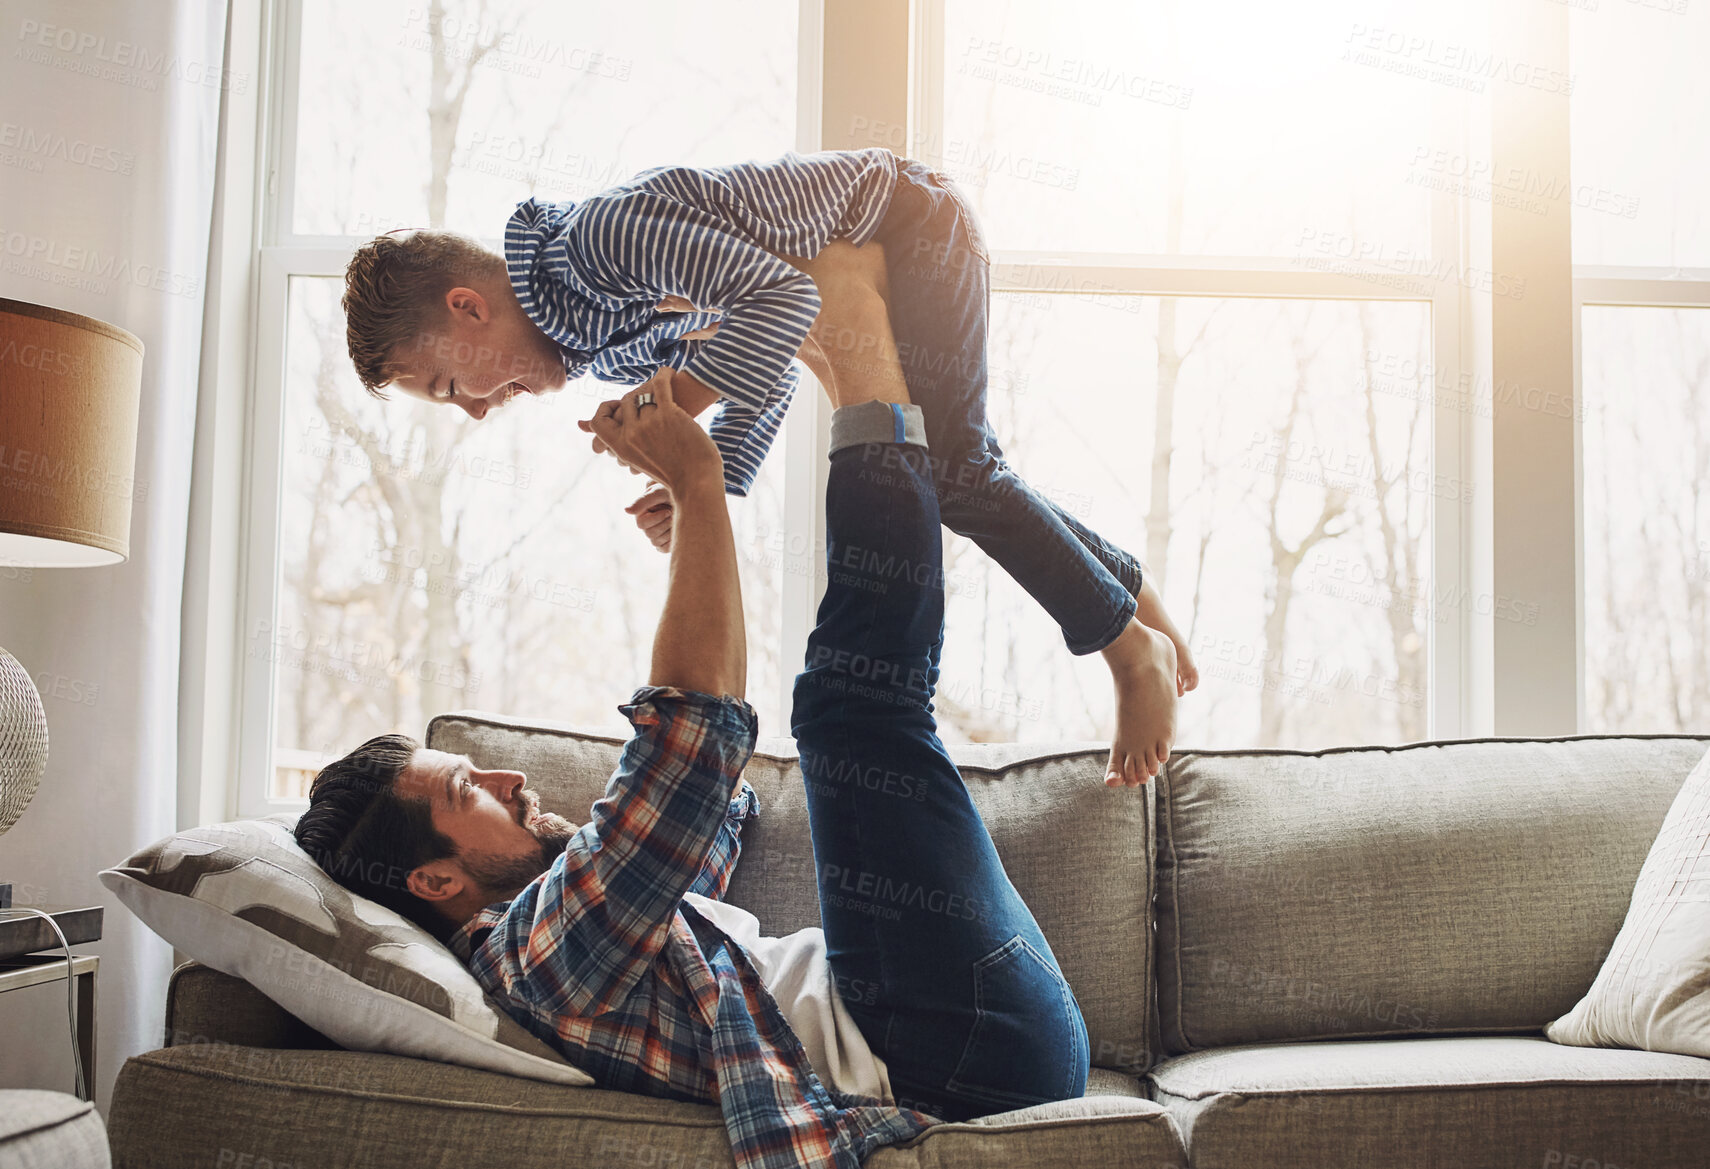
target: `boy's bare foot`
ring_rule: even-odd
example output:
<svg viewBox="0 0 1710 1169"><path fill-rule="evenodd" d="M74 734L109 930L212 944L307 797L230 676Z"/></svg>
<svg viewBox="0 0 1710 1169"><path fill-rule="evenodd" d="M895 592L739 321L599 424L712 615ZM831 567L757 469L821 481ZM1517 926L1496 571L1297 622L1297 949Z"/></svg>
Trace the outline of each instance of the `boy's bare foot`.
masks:
<svg viewBox="0 0 1710 1169"><path fill-rule="evenodd" d="M1199 673L1186 641L1164 608L1160 595L1148 576L1143 576L1142 590L1137 600L1136 619L1145 625L1165 635L1173 643L1176 659L1176 687L1178 697L1196 688L1199 680Z"/></svg>
<svg viewBox="0 0 1710 1169"><path fill-rule="evenodd" d="M1155 775L1169 755L1176 728L1178 670L1175 645L1168 636L1132 619L1123 633L1102 651L1112 671L1116 695L1116 731L1104 778L1107 786L1139 786Z"/></svg>

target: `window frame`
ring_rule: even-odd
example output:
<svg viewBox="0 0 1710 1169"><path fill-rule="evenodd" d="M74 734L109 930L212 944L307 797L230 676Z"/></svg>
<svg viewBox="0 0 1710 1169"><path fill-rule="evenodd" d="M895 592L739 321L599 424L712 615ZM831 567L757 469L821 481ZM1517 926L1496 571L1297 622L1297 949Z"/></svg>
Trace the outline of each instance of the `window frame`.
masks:
<svg viewBox="0 0 1710 1169"><path fill-rule="evenodd" d="M213 626L218 616L186 614L208 627L187 665L181 694L222 703L204 710L201 748L192 753L181 788L180 819L205 818L214 807L244 817L296 811L303 802L271 799L276 673L266 654L255 653L257 630L272 630L277 611L286 328L292 277L338 277L360 237L299 236L291 232L302 0L263 0L259 21L233 25L230 55L254 60L262 77L252 131L240 109L223 130L222 171L229 188L252 165L255 190L227 191L216 218L228 238L210 287L236 306L210 316L222 353L249 352L248 365L221 394L239 399L237 413L198 422L198 443L242 427L244 457L214 469L222 487L238 494L235 547L219 555L239 591L236 629ZM1488 301L1456 282L1441 281L1429 296L1399 294L1372 278L1387 275L1380 265L1343 264L1338 272L1310 271L1283 260L997 250L993 256L993 291L1062 291L1064 279L1096 281L1095 288L1139 295L1409 301L1429 304L1433 368L1485 371L1504 336L1491 324ZM943 142L944 0L799 0L797 150L863 145L847 139L853 110L898 109L910 131L909 153L923 143ZM1533 683L1527 664L1497 652L1490 619L1458 605L1427 629L1428 734L1432 739L1532 731L1503 725L1492 698L1497 689ZM1583 306L1710 307L1710 269L1571 266L1573 401L1582 402L1580 321ZM1431 498L1431 587L1501 593L1501 567L1493 564L1489 492L1472 511ZM795 489L786 494L785 528L822 540L827 414L817 393L802 393L785 426L785 474ZM1490 482L1476 473L1504 454L1487 421L1470 410L1434 403L1430 446L1434 474ZM1573 730L1585 725L1584 568L1581 473L1584 411L1574 411L1573 497L1555 502L1572 513L1575 605L1570 615L1545 615L1555 635L1573 637L1575 706L1551 716ZM1490 254L1492 223L1466 200L1435 190L1430 201L1432 255L1466 265ZM786 661L799 656L811 627L822 577L787 573L779 630ZM1445 146L1486 142L1489 112L1447 91L1432 95L1434 131ZM197 513L198 532L218 534L220 519ZM1572 173L1564 134L1555 173ZM1051 274L1049 289L1030 288L1027 275ZM231 728L230 742L206 729L216 724ZM859 40L847 37L850 20L862 22ZM1525 0L1493 0L1493 10ZM1545 17L1566 23L1566 8Z"/></svg>
<svg viewBox="0 0 1710 1169"><path fill-rule="evenodd" d="M258 638L276 628L280 587L284 399L290 284L294 278L341 278L352 253L369 238L301 234L294 231L294 175L303 19L302 0L267 0L256 54L268 62L256 161L261 197L254 218L255 319L250 329L255 359L249 372L239 617L232 674L236 694L230 714L237 731L231 753L235 777L225 800L233 815L259 816L300 811L305 801L273 797L277 703L275 664ZM823 0L798 0L798 86L796 150L820 149ZM816 471L815 453L824 449L825 421L817 393L807 392L786 419L782 453L793 480ZM804 649L817 599L813 577L786 573L780 618L784 645ZM814 495L794 491L785 498L785 525L791 531L816 528ZM785 678L781 698L787 701L791 679ZM498 248L499 238L481 241Z"/></svg>

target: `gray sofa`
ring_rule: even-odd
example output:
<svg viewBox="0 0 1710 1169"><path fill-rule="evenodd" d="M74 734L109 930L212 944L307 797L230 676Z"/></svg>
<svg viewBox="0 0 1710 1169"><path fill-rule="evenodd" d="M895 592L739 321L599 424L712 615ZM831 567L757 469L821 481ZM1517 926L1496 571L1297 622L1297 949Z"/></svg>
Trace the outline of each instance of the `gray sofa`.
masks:
<svg viewBox="0 0 1710 1169"><path fill-rule="evenodd" d="M1638 870L1673 798L1710 737L1631 736L1462 741L1320 751L1180 751L1152 789L1111 792L1099 782L1102 749L982 745L954 751L1015 883L1034 909L1084 1009L1094 1065L1086 1098L937 1128L868 1159L872 1169L1038 1166L1246 1169L1437 1167L1444 1169L1666 1169L1710 1165L1710 1059L1554 1045L1539 1032L1586 991L1622 921ZM708 1169L732 1163L717 1109L548 1084L416 1060L338 1050L242 982L191 963L175 973L169 993L167 1046L128 1060L115 1085L108 1126L118 1169L243 1169L623 1166ZM747 772L764 810L749 830L730 896L779 934L818 920L800 776L788 742L766 741ZM621 740L558 726L463 712L433 720L428 745L526 771L550 809L580 816L605 783Z"/></svg>

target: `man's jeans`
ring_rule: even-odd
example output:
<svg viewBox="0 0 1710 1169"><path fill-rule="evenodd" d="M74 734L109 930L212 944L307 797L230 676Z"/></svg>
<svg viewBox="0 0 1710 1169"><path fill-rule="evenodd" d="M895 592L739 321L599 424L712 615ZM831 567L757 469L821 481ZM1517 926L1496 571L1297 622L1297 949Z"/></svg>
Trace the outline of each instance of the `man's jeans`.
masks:
<svg viewBox="0 0 1710 1169"><path fill-rule="evenodd" d="M944 601L939 506L925 447L877 442L833 453L827 491L828 586L809 642L806 667L795 681L792 729L800 747L827 951L837 990L874 1050L887 1064L896 1101L950 1121L1083 1095L1090 1057L1084 1020L1048 943L1008 878L960 774L937 736L931 702L943 639Z"/></svg>
<svg viewBox="0 0 1710 1169"><path fill-rule="evenodd" d="M923 409L943 524L974 541L1031 595L1061 627L1070 652L1083 655L1104 648L1128 626L1141 585L1140 563L1029 487L1009 466L987 419L987 334L990 302L989 255L980 225L951 179L916 160L900 158L898 184L876 237L885 247L889 287L889 314L910 398Z"/></svg>

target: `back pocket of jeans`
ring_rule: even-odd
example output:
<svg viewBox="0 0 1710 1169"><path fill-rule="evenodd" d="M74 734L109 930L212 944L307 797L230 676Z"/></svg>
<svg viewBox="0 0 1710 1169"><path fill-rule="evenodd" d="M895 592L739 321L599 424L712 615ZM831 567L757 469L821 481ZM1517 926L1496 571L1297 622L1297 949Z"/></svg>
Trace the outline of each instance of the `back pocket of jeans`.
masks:
<svg viewBox="0 0 1710 1169"><path fill-rule="evenodd" d="M976 963L973 969L976 1014L964 1051L947 1087L958 1094L1005 1108L1023 1107L1044 1101L1076 1097L1083 1093L1088 1060L1084 1025L1070 988L1052 963L1018 934Z"/></svg>

